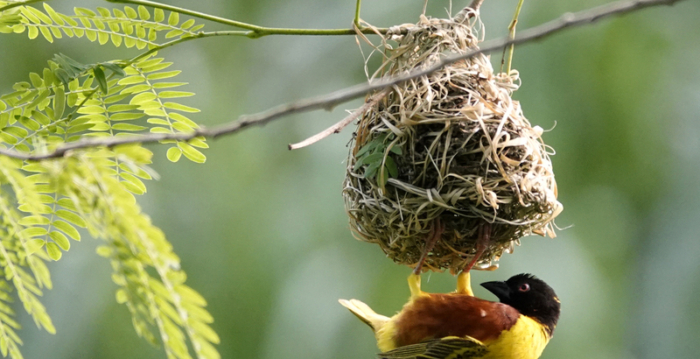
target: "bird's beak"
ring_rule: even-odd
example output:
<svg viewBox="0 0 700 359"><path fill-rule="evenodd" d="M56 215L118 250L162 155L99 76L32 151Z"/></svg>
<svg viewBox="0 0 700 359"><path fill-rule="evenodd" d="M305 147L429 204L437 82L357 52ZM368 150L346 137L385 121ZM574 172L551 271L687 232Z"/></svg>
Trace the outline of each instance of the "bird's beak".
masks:
<svg viewBox="0 0 700 359"><path fill-rule="evenodd" d="M486 282L481 284L482 288L483 287L498 297L501 302L506 302L510 297L511 291L506 282L500 281L495 281L491 282Z"/></svg>

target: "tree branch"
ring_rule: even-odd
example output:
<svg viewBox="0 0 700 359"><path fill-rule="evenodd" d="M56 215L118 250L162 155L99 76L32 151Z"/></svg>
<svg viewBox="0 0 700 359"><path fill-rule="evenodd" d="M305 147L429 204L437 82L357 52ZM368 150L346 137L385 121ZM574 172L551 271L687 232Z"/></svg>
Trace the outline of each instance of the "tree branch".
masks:
<svg viewBox="0 0 700 359"><path fill-rule="evenodd" d="M179 7L146 0L105 0L109 2L129 4L146 6L175 12L206 20L240 28L251 31L246 36L250 38L257 38L269 35L324 35L328 36L335 35L355 35L356 31L352 29L301 29L265 27L229 19ZM359 28L364 34L376 34L376 29L381 33L385 33L389 30L385 28L373 29L367 29ZM359 15L359 3L358 1L356 12L356 20Z"/></svg>
<svg viewBox="0 0 700 359"><path fill-rule="evenodd" d="M412 79L430 74L448 65L460 60L501 49L512 44L520 44L541 39L568 28L591 23L601 19L630 12L652 6L671 5L684 0L634 0L632 1L620 1L576 13L567 13L557 19L524 31L512 39L505 37L483 42L481 49L445 59L441 62L429 68L393 78L383 78L369 84L360 84L328 94L277 106L255 114L242 116L236 121L208 129L200 128L190 133L156 134L98 139L81 140L61 146L49 153L41 154L29 154L12 150L0 149L0 154L23 160L40 160L63 157L73 150L97 147L111 147L119 145L137 143L152 143L164 140L178 140L185 141L201 136L215 138L224 135L233 134L252 126L262 126L272 121L289 115L321 109L329 110L337 105Z"/></svg>

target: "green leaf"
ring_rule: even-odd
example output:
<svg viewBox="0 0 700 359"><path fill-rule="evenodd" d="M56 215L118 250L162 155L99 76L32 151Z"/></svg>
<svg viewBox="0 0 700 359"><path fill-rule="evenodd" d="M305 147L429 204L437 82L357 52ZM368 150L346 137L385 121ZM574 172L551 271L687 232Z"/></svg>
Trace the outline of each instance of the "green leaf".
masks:
<svg viewBox="0 0 700 359"><path fill-rule="evenodd" d="M183 300L196 305L203 307L207 305L206 300L197 292L193 289L185 285L178 285L174 290L181 295Z"/></svg>
<svg viewBox="0 0 700 359"><path fill-rule="evenodd" d="M43 239L32 239L28 241L27 242L26 246L28 254L32 254L35 253L41 249L46 243L47 242Z"/></svg>
<svg viewBox="0 0 700 359"><path fill-rule="evenodd" d="M62 118L63 114L65 110L66 99L65 92L63 86L54 86L54 91L55 95L54 98L54 102L53 113L54 111L53 120L57 121Z"/></svg>
<svg viewBox="0 0 700 359"><path fill-rule="evenodd" d="M127 292L123 289L119 289L116 293L116 299L117 303L122 304L127 303L128 301L128 296Z"/></svg>
<svg viewBox="0 0 700 359"><path fill-rule="evenodd" d="M98 246L96 250L96 253L100 256L106 258L107 258L111 257L113 252L112 248L111 248L107 246Z"/></svg>
<svg viewBox="0 0 700 359"><path fill-rule="evenodd" d="M153 84L152 87L156 89L172 88L181 86L189 84L186 82L159 82Z"/></svg>
<svg viewBox="0 0 700 359"><path fill-rule="evenodd" d="M74 203L71 199L67 198L62 198L57 201L57 204L65 208L66 209L73 211L77 211L76 207Z"/></svg>
<svg viewBox="0 0 700 359"><path fill-rule="evenodd" d="M48 42L53 43L53 37L50 30L44 27L40 27L42 28L39 28L40 32Z"/></svg>
<svg viewBox="0 0 700 359"><path fill-rule="evenodd" d="M105 62L100 64L104 68L109 70L116 76L122 77L126 75L126 73L123 68L119 65L115 63L109 62Z"/></svg>
<svg viewBox="0 0 700 359"><path fill-rule="evenodd" d="M59 217L71 223L80 227L86 227L86 224L82 217L81 218L78 214L65 210L61 209L56 211L55 214Z"/></svg>
<svg viewBox="0 0 700 359"><path fill-rule="evenodd" d="M200 110L195 108L176 103L171 102L167 102L163 104L163 107L174 110L191 113L200 112Z"/></svg>
<svg viewBox="0 0 700 359"><path fill-rule="evenodd" d="M373 153L363 158L361 162L364 164L369 165L382 162L383 157L383 153Z"/></svg>
<svg viewBox="0 0 700 359"><path fill-rule="evenodd" d="M107 82L104 72L101 67L102 66L95 66L97 67L93 68L93 72L94 76L98 83L100 89L103 94L107 94L108 93L108 89Z"/></svg>
<svg viewBox="0 0 700 359"><path fill-rule="evenodd" d="M43 85L43 79L37 73L31 72L29 75L29 77L33 87L38 88L42 87Z"/></svg>
<svg viewBox="0 0 700 359"><path fill-rule="evenodd" d="M63 20L59 14L55 12L55 10L46 3L43 3L44 8L54 22L61 26L65 24L64 20Z"/></svg>
<svg viewBox="0 0 700 359"><path fill-rule="evenodd" d="M138 13L132 8L128 6L125 6L125 12L128 18L133 19L137 19L138 17Z"/></svg>
<svg viewBox="0 0 700 359"><path fill-rule="evenodd" d="M202 140L198 138L194 138L196 139L189 140L188 143L194 147L203 148L209 148L209 145L205 142Z"/></svg>
<svg viewBox="0 0 700 359"><path fill-rule="evenodd" d="M20 138L24 138L28 136L28 131L22 128L18 127L7 127L1 130L3 131L3 132L11 134L16 136Z"/></svg>
<svg viewBox="0 0 700 359"><path fill-rule="evenodd" d="M46 229L42 227L28 227L30 228L26 228L19 232L18 236L28 238L45 235L48 233Z"/></svg>
<svg viewBox="0 0 700 359"><path fill-rule="evenodd" d="M24 7L27 11L31 12L34 16L40 19L42 23L49 24L53 24L53 21L49 17L39 10L35 8L31 7ZM26 12L23 14L28 15Z"/></svg>
<svg viewBox="0 0 700 359"><path fill-rule="evenodd" d="M34 215L32 216L27 216L22 218L17 222L20 224L25 226L40 225L48 225L50 222L49 218L39 215Z"/></svg>
<svg viewBox="0 0 700 359"><path fill-rule="evenodd" d="M196 320L190 320L189 323L192 328L200 335L210 342L218 344L220 340L219 336L207 325L203 323Z"/></svg>
<svg viewBox="0 0 700 359"><path fill-rule="evenodd" d="M172 26L174 26L178 25L179 21L179 13L175 12L171 12L168 19L168 24Z"/></svg>
<svg viewBox="0 0 700 359"><path fill-rule="evenodd" d="M107 111L111 113L117 112L121 112L134 110L139 108L139 106L137 105L118 104L116 105L108 106Z"/></svg>
<svg viewBox="0 0 700 359"><path fill-rule="evenodd" d="M363 178L371 178L375 175L381 164L380 162L375 162L371 164L365 169L364 175L363 173Z"/></svg>
<svg viewBox="0 0 700 359"><path fill-rule="evenodd" d="M136 75L137 76L133 76L125 77L119 80L118 83L122 85L130 85L144 82L146 80L144 77Z"/></svg>
<svg viewBox="0 0 700 359"><path fill-rule="evenodd" d="M391 178L397 178L398 176L398 169L395 162L391 157L387 157L385 163L385 165L388 171Z"/></svg>
<svg viewBox="0 0 700 359"><path fill-rule="evenodd" d="M154 9L154 21L159 23L163 21L165 18L164 11L161 9L158 8Z"/></svg>
<svg viewBox="0 0 700 359"><path fill-rule="evenodd" d="M133 175L129 173L123 172L119 174L121 178L127 181L135 186L139 190L140 194L142 194L146 192L146 187L143 183L143 182Z"/></svg>
<svg viewBox="0 0 700 359"><path fill-rule="evenodd" d="M28 29L28 37L31 41L32 40L38 37L39 32L38 28L33 26L29 26Z"/></svg>
<svg viewBox="0 0 700 359"><path fill-rule="evenodd" d="M195 20L194 19L190 19L186 21L180 26L183 29L187 29L193 26L195 22Z"/></svg>
<svg viewBox="0 0 700 359"><path fill-rule="evenodd" d="M137 105L151 101L157 98L158 97L154 94L149 92L144 92L146 93L141 93L135 96L131 99L129 103L133 105Z"/></svg>
<svg viewBox="0 0 700 359"><path fill-rule="evenodd" d="M174 63L170 62L162 62L160 63L148 66L141 66L141 73L148 73L158 71L166 68L171 66Z"/></svg>
<svg viewBox="0 0 700 359"><path fill-rule="evenodd" d="M68 223L63 221L57 220L52 223L53 226L58 229L62 231L73 239L77 241L81 241L81 237L79 233L73 226Z"/></svg>
<svg viewBox="0 0 700 359"><path fill-rule="evenodd" d="M101 45L103 45L107 43L110 39L110 34L105 32L99 32L97 35L98 43Z"/></svg>
<svg viewBox="0 0 700 359"><path fill-rule="evenodd" d="M370 142L366 144L362 147L358 151L355 155L355 158L359 158L363 156L363 155L376 147L377 143L373 141Z"/></svg>
<svg viewBox="0 0 700 359"><path fill-rule="evenodd" d="M138 11L139 17L143 20L149 20L150 18L150 14L147 9L143 6L139 5L138 7Z"/></svg>
<svg viewBox="0 0 700 359"><path fill-rule="evenodd" d="M167 159L171 161L172 162L178 162L181 157L182 153L181 149L177 147L172 147L170 148L169 148L166 155Z"/></svg>
<svg viewBox="0 0 700 359"><path fill-rule="evenodd" d="M125 121L138 119L143 117L145 115L142 113L118 113L111 115L109 119L112 121Z"/></svg>
<svg viewBox="0 0 700 359"><path fill-rule="evenodd" d="M150 80L155 80L171 78L176 76L182 72L179 70L173 70L175 71L158 72L147 75L147 79Z"/></svg>
<svg viewBox="0 0 700 359"><path fill-rule="evenodd" d="M178 146L182 151L185 156L192 161L198 163L204 163L207 157L193 147L186 143L178 142Z"/></svg>
<svg viewBox="0 0 700 359"><path fill-rule="evenodd" d="M66 132L69 134L77 133L82 132L91 128L95 126L95 124L90 123L86 123L88 124L85 124L74 126L69 127Z"/></svg>
<svg viewBox="0 0 700 359"><path fill-rule="evenodd" d="M132 132L137 131L142 131L146 129L147 129L147 127L125 123L119 123L121 124L116 124L111 127L115 130L122 131L128 131Z"/></svg>
<svg viewBox="0 0 700 359"><path fill-rule="evenodd" d="M174 98L189 97L194 95L195 94L191 92L177 91L162 91L158 93L158 97L161 98Z"/></svg>
<svg viewBox="0 0 700 359"><path fill-rule="evenodd" d="M52 242L47 242L46 245L47 252L50 258L56 261L60 260L62 256L62 254L61 250L57 244Z"/></svg>
<svg viewBox="0 0 700 359"><path fill-rule="evenodd" d="M63 233L55 231L54 231L49 234L50 237L62 250L67 251L70 249L70 243L68 239Z"/></svg>
<svg viewBox="0 0 700 359"><path fill-rule="evenodd" d="M27 117L22 116L19 120L19 123L26 127L27 128L33 131L37 131L41 127L39 123Z"/></svg>

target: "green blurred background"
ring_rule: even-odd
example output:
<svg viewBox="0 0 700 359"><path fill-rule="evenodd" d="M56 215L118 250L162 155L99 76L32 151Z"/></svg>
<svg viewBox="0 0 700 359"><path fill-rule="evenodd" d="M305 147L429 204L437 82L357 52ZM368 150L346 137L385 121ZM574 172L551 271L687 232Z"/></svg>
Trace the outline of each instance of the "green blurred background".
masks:
<svg viewBox="0 0 700 359"><path fill-rule="evenodd" d="M551 130L543 138L558 151L553 159L564 211L556 222L562 228L557 239L526 238L514 254L502 257L500 269L492 273L475 272L474 282L503 279L520 272L532 272L553 285L563 302L563 312L558 329L542 358L651 358L696 358L700 348L700 235L700 85L700 1L684 1L671 8L655 8L578 29L517 48L514 63L524 82L516 95L531 123ZM408 296L405 280L410 271L384 258L378 247L356 241L349 232L340 191L351 128L309 148L291 152L285 147L333 124L360 103L356 101L330 111L299 115L211 142L206 165L167 162L162 148L150 146L157 154L153 168L162 176L139 201L173 244L189 277L189 284L207 297L221 339L220 352L224 358L372 358L376 349L370 330L337 303L338 298L359 298L386 315L398 311ZM364 81L363 61L353 37L215 38L191 42L160 52L178 68L196 96L188 102L204 110L193 118L208 127L285 102L335 90ZM85 239L60 262L50 265L56 287L43 298L59 332L55 337L40 330L22 313L25 358L165 358L164 354L136 337L127 309L115 303L108 262L93 253L99 241ZM330 28L349 27L355 5L353 0L216 0L192 2L181 0L168 3L242 21L277 27ZM29 41L24 34L0 36L0 90L7 91L59 51L84 63L127 57L136 53L69 38L50 44L41 39ZM364 0L362 18L378 27L417 21L423 0ZM603 0L526 1L519 26L522 30L569 12L604 4ZM489 39L503 35L518 0L487 0L481 10ZM453 291L455 278L445 273L424 276L424 288L432 292ZM56 10L70 13L73 6L111 6L104 1L51 1ZM448 0L430 0L429 15L444 16ZM454 0L455 12L470 1ZM494 299L479 287L478 296ZM222 27L208 23L208 30Z"/></svg>

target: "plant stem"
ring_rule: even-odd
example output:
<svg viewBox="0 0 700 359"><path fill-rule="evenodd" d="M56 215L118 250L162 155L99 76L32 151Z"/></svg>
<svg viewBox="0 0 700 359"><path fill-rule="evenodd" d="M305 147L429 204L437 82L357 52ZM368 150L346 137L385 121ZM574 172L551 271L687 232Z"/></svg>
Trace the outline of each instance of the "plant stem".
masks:
<svg viewBox="0 0 700 359"><path fill-rule="evenodd" d="M257 38L269 35L324 35L328 36L333 35L356 35L355 29L309 29L279 28L265 27L224 18L174 6L146 0L105 0L114 3L121 3L146 6L175 12L227 25L245 29L251 32L245 36L252 38ZM377 34L373 29L361 29L362 32L368 34ZM389 29L383 28L378 29L380 33L386 33ZM358 8L361 1L358 0Z"/></svg>
<svg viewBox="0 0 700 359"><path fill-rule="evenodd" d="M139 60L140 59L160 50L186 42L192 40L209 37L226 36L239 36L250 37L252 32L253 31L214 31L212 32L200 32L193 36L185 37L170 41L162 44L158 46L154 47L143 53L138 55L130 60L126 61L125 67Z"/></svg>
<svg viewBox="0 0 700 359"><path fill-rule="evenodd" d="M509 38L512 40L515 36L516 30L516 26L518 21L519 15L521 11L524 0L519 0L514 16L514 17L509 26ZM507 49L508 53L506 70L507 68L506 74L510 74L514 52L514 48L515 44L511 44ZM506 50L505 48L502 59L505 58ZM501 72L503 65L503 59L502 61Z"/></svg>
<svg viewBox="0 0 700 359"><path fill-rule="evenodd" d="M356 9L355 13L354 22L355 26L359 29L361 28L360 23L360 16L361 4L362 0L357 0L356 5Z"/></svg>

